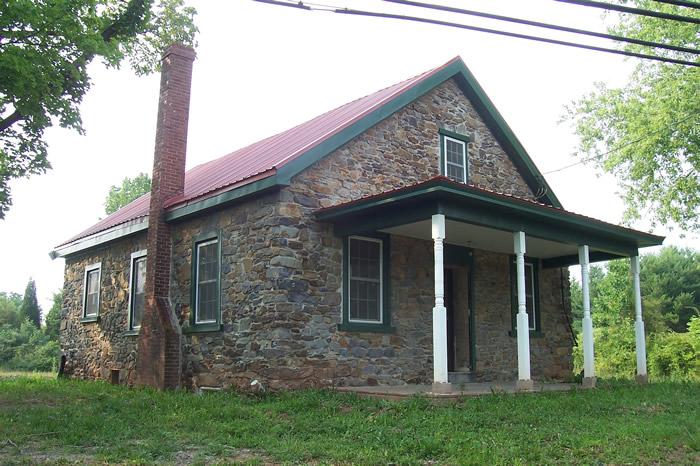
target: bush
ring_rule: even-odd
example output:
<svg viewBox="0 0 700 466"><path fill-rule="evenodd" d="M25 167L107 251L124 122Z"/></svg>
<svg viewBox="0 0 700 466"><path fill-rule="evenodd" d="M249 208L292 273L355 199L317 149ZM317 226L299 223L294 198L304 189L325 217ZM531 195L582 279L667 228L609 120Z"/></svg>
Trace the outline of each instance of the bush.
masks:
<svg viewBox="0 0 700 466"><path fill-rule="evenodd" d="M659 378L667 378L673 380L700 380L700 318L692 317L687 325L688 329L687 333L666 332L655 335L651 341L649 355L650 374Z"/></svg>
<svg viewBox="0 0 700 466"><path fill-rule="evenodd" d="M4 325L0 327L0 367L13 370L36 371L46 371L57 370L59 347L58 343L35 326L32 322L27 319L18 328L10 325Z"/></svg>

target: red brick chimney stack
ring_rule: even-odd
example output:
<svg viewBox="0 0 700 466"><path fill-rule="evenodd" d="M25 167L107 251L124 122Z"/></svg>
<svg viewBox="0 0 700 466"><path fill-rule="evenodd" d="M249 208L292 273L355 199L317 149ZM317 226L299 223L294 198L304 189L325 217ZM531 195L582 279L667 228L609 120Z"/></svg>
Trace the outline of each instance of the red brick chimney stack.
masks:
<svg viewBox="0 0 700 466"><path fill-rule="evenodd" d="M163 389L179 387L181 378L181 331L178 318L170 304L171 239L169 226L165 221L164 203L173 197L183 195L192 69L195 53L191 48L176 44L169 47L163 56L150 204L147 246L146 304L139 337L136 370L136 384L152 386Z"/></svg>

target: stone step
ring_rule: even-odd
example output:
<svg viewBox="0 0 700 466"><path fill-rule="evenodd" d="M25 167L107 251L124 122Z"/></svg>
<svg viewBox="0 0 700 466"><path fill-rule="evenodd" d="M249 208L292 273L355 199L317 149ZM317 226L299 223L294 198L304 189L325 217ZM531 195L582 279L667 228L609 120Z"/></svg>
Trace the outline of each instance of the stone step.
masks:
<svg viewBox="0 0 700 466"><path fill-rule="evenodd" d="M453 384L457 384L472 383L477 382L475 375L471 372L450 372L448 375L448 381Z"/></svg>

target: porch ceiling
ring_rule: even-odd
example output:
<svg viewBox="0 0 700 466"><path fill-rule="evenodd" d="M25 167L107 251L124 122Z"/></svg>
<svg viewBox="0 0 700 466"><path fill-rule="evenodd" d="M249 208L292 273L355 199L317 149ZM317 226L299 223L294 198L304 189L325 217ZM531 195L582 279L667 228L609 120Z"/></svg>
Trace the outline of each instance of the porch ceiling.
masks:
<svg viewBox="0 0 700 466"><path fill-rule="evenodd" d="M510 232L447 219L446 224L446 234L445 243L507 254L513 254L513 233ZM527 256L545 259L578 254L577 245L552 241L526 235ZM431 220L424 220L408 224L382 229L381 232L431 241Z"/></svg>

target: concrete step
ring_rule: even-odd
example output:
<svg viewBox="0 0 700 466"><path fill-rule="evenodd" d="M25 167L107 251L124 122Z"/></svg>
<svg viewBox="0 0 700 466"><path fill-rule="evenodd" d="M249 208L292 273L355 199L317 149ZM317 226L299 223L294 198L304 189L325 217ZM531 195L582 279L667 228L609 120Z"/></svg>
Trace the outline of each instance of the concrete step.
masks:
<svg viewBox="0 0 700 466"><path fill-rule="evenodd" d="M448 381L453 384L459 384L472 383L477 382L475 375L471 372L450 372L448 375Z"/></svg>

